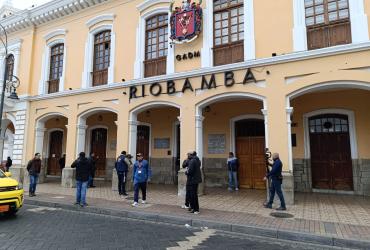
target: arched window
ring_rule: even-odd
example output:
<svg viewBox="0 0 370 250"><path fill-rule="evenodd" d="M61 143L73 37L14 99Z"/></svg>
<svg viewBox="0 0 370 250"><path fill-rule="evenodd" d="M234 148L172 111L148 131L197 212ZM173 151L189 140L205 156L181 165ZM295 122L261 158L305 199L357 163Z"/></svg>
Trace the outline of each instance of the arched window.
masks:
<svg viewBox="0 0 370 250"><path fill-rule="evenodd" d="M59 83L63 73L63 67L64 49L64 45L65 44L61 43L53 46L50 50L50 69L49 74L48 89L48 93L54 93L59 91Z"/></svg>
<svg viewBox="0 0 370 250"><path fill-rule="evenodd" d="M145 54L145 59L144 63L145 71L144 76L147 77L166 74L166 61L168 46L168 13L157 15L146 20L145 33L146 33Z"/></svg>
<svg viewBox="0 0 370 250"><path fill-rule="evenodd" d="M9 54L6 59L7 74L6 77L7 80L11 80L12 77L14 73L14 56L13 54Z"/></svg>
<svg viewBox="0 0 370 250"><path fill-rule="evenodd" d="M214 0L214 14L213 12L214 19L214 66L239 62L244 61L244 13L243 0Z"/></svg>
<svg viewBox="0 0 370 250"><path fill-rule="evenodd" d="M344 44L352 43L351 32L351 26L349 8L348 0L305 0L305 16L307 31L307 42L309 50Z"/></svg>
<svg viewBox="0 0 370 250"><path fill-rule="evenodd" d="M93 86L97 86L107 84L108 80L108 70L110 63L111 38L111 30L106 30L98 33L94 36L94 56L92 84Z"/></svg>

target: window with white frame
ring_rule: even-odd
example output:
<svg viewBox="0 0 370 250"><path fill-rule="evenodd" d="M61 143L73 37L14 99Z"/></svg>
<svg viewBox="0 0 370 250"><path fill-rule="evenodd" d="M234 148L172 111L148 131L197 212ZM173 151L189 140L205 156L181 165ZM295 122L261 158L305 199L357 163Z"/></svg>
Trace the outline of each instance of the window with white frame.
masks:
<svg viewBox="0 0 370 250"><path fill-rule="evenodd" d="M113 23L115 16L114 14L102 14L104 15L97 16L87 21L86 24L89 30L85 48L84 71L82 77L82 88L98 86L108 84L112 84L114 81L115 53L115 34L113 28Z"/></svg>
<svg viewBox="0 0 370 250"><path fill-rule="evenodd" d="M63 74L64 56L64 43L60 43L55 45L50 48L50 68L49 72L48 89L48 93L54 93L59 91L59 86L60 80Z"/></svg>

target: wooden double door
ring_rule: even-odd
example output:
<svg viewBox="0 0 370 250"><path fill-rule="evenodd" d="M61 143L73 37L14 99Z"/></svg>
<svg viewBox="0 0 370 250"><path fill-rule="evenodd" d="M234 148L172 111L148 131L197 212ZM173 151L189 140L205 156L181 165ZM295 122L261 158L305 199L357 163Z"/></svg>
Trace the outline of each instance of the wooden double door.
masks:
<svg viewBox="0 0 370 250"><path fill-rule="evenodd" d="M312 117L309 121L310 137L311 165L312 175L312 184L313 188L321 189L344 190L353 190L353 184L352 161L350 145L349 124L347 116L338 114L329 114Z"/></svg>
<svg viewBox="0 0 370 250"><path fill-rule="evenodd" d="M63 141L63 131L61 131L57 130L50 133L49 142L49 156L47 160L47 174L50 175L57 176L61 176L61 171L62 171L59 165L59 160L62 156L63 148L62 149Z"/></svg>
<svg viewBox="0 0 370 250"><path fill-rule="evenodd" d="M91 143L90 152L94 153L96 158L96 162L95 166L96 168L95 177L105 177L106 175L106 161L107 139L107 129L103 128L97 128L92 130L91 135Z"/></svg>
<svg viewBox="0 0 370 250"><path fill-rule="evenodd" d="M149 156L150 138L150 127L146 125L138 125L137 128L137 141L136 152L139 153L143 154L144 158L144 159L149 161Z"/></svg>
<svg viewBox="0 0 370 250"><path fill-rule="evenodd" d="M239 183L240 187L244 188L259 189L266 189L266 182L262 180L266 173L265 152L265 142L264 121L255 119L247 119L236 122L235 126L236 156L238 157L240 166L239 167L238 175Z"/></svg>

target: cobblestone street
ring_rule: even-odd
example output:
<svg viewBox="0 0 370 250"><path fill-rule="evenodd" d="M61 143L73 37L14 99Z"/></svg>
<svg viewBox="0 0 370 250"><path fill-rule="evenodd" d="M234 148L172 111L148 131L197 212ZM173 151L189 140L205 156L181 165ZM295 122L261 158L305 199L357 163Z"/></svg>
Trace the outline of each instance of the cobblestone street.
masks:
<svg viewBox="0 0 370 250"><path fill-rule="evenodd" d="M171 225L124 219L116 217L69 211L53 208L25 205L16 217L0 217L0 249L125 249L169 249L173 250L182 249L267 249L334 249L319 247L314 245L267 239L256 237L244 236L207 229L203 230Z"/></svg>

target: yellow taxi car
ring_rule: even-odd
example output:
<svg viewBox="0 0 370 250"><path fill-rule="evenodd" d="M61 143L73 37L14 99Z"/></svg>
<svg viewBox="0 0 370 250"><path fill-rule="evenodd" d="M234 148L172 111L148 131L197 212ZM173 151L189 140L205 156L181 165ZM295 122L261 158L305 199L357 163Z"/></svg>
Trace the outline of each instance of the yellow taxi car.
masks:
<svg viewBox="0 0 370 250"><path fill-rule="evenodd" d="M24 191L17 181L11 178L11 173L9 172L3 172L0 168L0 214L14 215L22 206L23 204L23 195Z"/></svg>

